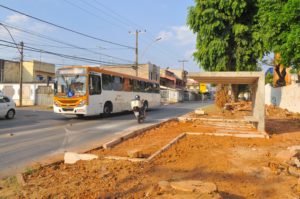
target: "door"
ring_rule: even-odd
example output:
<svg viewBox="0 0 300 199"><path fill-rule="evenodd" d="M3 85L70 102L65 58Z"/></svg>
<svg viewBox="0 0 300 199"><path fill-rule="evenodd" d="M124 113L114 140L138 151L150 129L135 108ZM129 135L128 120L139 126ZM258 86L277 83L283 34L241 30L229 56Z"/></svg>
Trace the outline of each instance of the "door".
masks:
<svg viewBox="0 0 300 199"><path fill-rule="evenodd" d="M91 74L89 77L89 106L91 107L92 113L92 114L96 115L102 113L103 109L103 104L100 96L102 92L101 85L101 78L100 74Z"/></svg>
<svg viewBox="0 0 300 199"><path fill-rule="evenodd" d="M8 110L9 103L6 103L6 99L5 101L4 97L0 96L0 115L1 117L5 116Z"/></svg>

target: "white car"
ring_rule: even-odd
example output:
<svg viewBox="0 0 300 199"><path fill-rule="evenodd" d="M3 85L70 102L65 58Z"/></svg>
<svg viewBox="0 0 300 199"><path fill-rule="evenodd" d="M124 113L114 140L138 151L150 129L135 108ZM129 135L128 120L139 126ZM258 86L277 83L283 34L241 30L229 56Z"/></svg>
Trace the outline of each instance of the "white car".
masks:
<svg viewBox="0 0 300 199"><path fill-rule="evenodd" d="M0 117L5 117L7 119L13 119L15 115L16 111L16 105L12 99L6 96L4 96L0 95Z"/></svg>

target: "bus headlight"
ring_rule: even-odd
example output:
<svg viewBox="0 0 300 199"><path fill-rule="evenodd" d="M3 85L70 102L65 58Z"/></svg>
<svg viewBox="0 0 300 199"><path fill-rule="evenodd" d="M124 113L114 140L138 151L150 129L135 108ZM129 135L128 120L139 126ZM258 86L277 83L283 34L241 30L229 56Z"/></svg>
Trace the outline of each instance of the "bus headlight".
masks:
<svg viewBox="0 0 300 199"><path fill-rule="evenodd" d="M58 107L60 107L60 104L56 101L54 101L54 105Z"/></svg>
<svg viewBox="0 0 300 199"><path fill-rule="evenodd" d="M87 100L86 102L86 100L82 100L77 106L78 107L84 107L82 106L86 105Z"/></svg>

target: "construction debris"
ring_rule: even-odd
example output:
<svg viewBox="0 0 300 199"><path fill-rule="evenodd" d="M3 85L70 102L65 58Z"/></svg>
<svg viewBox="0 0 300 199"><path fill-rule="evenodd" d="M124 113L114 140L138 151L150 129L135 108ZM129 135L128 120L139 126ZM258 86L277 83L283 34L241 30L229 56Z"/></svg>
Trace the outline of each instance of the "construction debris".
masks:
<svg viewBox="0 0 300 199"><path fill-rule="evenodd" d="M194 111L196 115L205 115L205 111L202 109L197 109Z"/></svg>
<svg viewBox="0 0 300 199"><path fill-rule="evenodd" d="M206 182L195 180L189 180L185 181L171 182L170 184L172 188L180 191L191 192L195 192L206 193L210 194L216 192L217 192L217 187L214 183Z"/></svg>
<svg viewBox="0 0 300 199"><path fill-rule="evenodd" d="M98 157L97 155L91 154L79 154L71 152L66 152L64 156L64 163L67 164L73 164L80 160L90 160L97 159Z"/></svg>

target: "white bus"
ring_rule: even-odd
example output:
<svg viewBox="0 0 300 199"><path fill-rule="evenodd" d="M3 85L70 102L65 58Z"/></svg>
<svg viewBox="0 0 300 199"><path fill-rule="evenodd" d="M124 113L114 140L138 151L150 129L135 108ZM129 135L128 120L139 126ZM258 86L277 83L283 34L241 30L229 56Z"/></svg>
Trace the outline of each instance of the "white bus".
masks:
<svg viewBox="0 0 300 199"><path fill-rule="evenodd" d="M124 74L109 71L98 67L80 66L71 66L69 67L64 67L57 70L56 75L56 79L54 89L55 94L53 108L55 113L76 115L79 117L103 114L107 116L112 113L131 110L130 101L134 99L135 95L139 95L144 101L144 106L147 108L152 108L160 106L160 99L161 101L159 86L159 82L145 79Z"/></svg>

